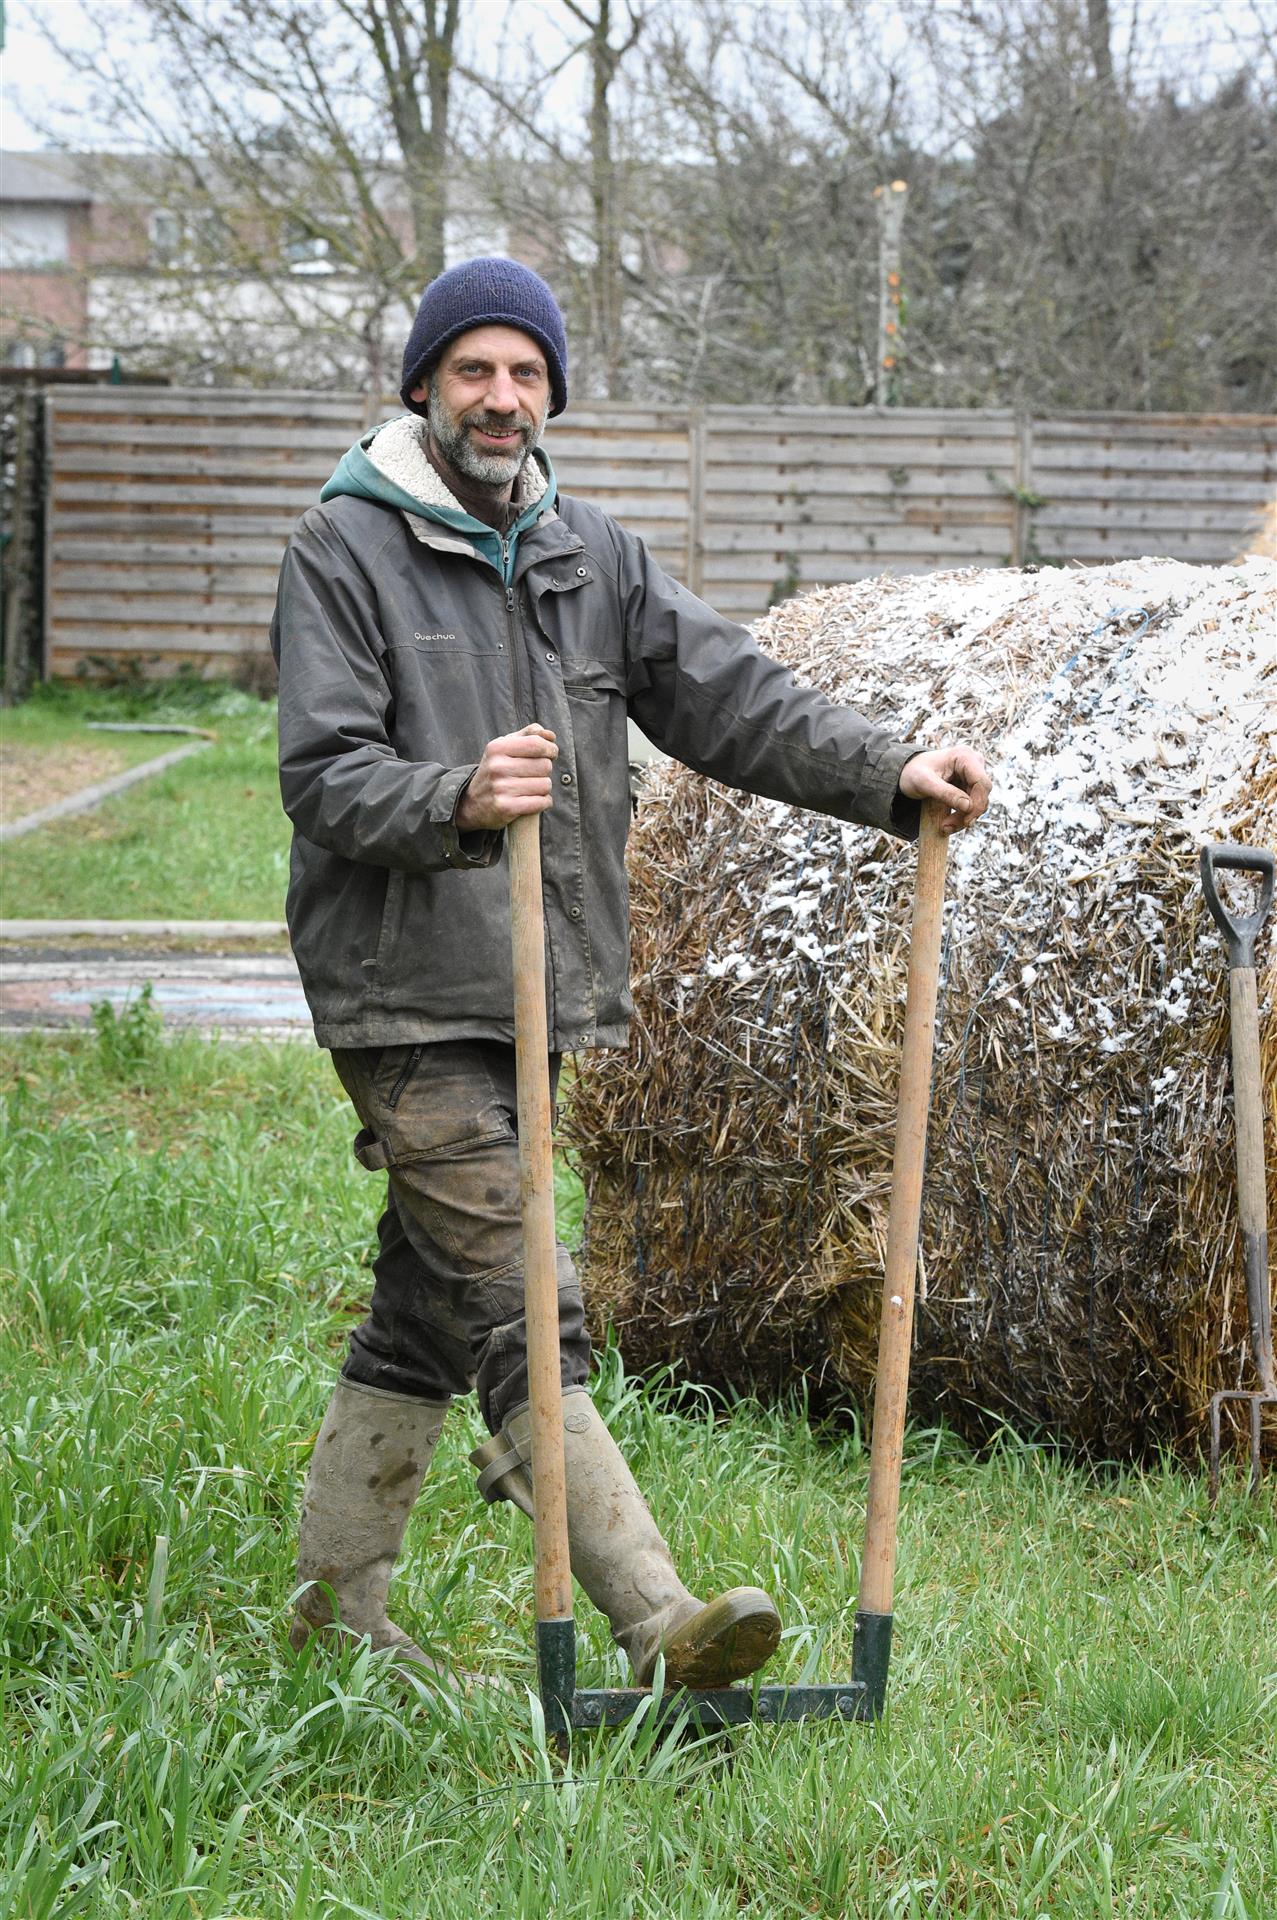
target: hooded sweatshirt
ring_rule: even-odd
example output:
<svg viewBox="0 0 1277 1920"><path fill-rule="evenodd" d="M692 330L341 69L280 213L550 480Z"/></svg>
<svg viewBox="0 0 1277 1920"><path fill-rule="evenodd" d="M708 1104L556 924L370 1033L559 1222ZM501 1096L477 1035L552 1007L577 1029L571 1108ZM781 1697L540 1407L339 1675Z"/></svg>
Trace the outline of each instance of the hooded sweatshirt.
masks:
<svg viewBox="0 0 1277 1920"><path fill-rule="evenodd" d="M425 449L426 423L417 416L403 415L368 432L347 451L321 492L321 503L347 495L401 510L411 524L429 522L466 536L479 554L495 567L507 585L513 580L520 535L557 502L557 482L548 456L539 448L530 455L516 481L513 503L521 510L504 536L466 511L431 463Z"/></svg>

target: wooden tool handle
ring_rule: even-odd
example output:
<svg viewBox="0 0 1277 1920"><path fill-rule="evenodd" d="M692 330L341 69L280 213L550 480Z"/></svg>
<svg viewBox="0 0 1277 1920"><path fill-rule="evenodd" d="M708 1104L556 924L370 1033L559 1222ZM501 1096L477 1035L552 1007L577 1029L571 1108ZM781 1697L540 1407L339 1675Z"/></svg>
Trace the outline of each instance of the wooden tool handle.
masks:
<svg viewBox="0 0 1277 1920"><path fill-rule="evenodd" d="M1238 1207L1253 1356L1264 1393L1277 1392L1274 1364L1269 1266L1259 1018L1255 967L1232 967L1230 974L1231 1041L1233 1072Z"/></svg>
<svg viewBox="0 0 1277 1920"><path fill-rule="evenodd" d="M539 1623L572 1620L572 1588L569 1558L563 1435L544 940L539 814L516 819L506 831L510 870L520 1168L534 1503L536 1609Z"/></svg>
<svg viewBox="0 0 1277 1920"><path fill-rule="evenodd" d="M913 912L897 1126L874 1405L867 1520L858 1609L862 1613L885 1615L892 1613L897 1523L934 1038L943 902L948 842L938 828L943 809L930 801L923 805Z"/></svg>

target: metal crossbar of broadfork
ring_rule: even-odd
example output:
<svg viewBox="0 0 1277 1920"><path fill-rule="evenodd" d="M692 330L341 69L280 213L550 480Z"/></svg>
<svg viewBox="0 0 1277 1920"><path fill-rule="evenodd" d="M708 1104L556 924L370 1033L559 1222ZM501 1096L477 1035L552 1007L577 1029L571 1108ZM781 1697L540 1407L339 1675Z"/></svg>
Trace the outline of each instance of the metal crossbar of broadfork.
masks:
<svg viewBox="0 0 1277 1920"><path fill-rule="evenodd" d="M812 1719L876 1720L884 1709L892 1630L896 1534L936 1007L947 842L939 829L939 809L923 807L913 918L897 1130L876 1384L866 1533L849 1681L835 1685L745 1685L709 1690L669 1689L654 1709L662 1723L683 1715L706 1732L754 1721L775 1724ZM517 819L509 830L519 1134L532 1450L538 1679L547 1731L563 1751L571 1730L620 1725L653 1698L649 1690L577 1688L562 1421L539 815Z"/></svg>
<svg viewBox="0 0 1277 1920"><path fill-rule="evenodd" d="M1236 1146L1237 1192L1252 1356L1260 1384L1258 1390L1231 1389L1215 1393L1210 1404L1209 1498L1213 1506L1219 1489L1222 1406L1228 1402L1246 1403L1249 1413L1250 1493L1257 1492L1261 1470L1261 1419L1264 1406L1277 1406L1269 1268L1256 955L1257 937L1272 904L1277 863L1270 851L1226 843L1204 845L1200 855L1202 885L1209 910L1224 936L1230 969L1230 1016ZM1261 884L1256 910L1247 915L1232 915L1218 893L1215 876L1218 869L1256 874Z"/></svg>

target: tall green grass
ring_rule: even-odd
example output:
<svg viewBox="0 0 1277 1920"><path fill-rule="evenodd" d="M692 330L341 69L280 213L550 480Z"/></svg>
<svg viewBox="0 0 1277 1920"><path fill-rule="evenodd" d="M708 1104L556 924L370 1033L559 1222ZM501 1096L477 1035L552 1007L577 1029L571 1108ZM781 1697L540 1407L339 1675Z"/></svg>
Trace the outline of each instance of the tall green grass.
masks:
<svg viewBox="0 0 1277 1920"><path fill-rule="evenodd" d="M748 1729L720 1743L657 1741L646 1724L577 1741L565 1777L552 1764L530 1690L531 1565L523 1517L477 1501L465 1455L479 1433L473 1407L455 1409L410 1531L396 1609L435 1651L508 1680L508 1695L460 1700L400 1680L358 1650L294 1664L285 1651L299 1485L347 1330L362 1310L380 1185L350 1159L351 1123L327 1062L307 1049L163 1040L145 1020L131 1034L27 1043L2 1055L7 1113L0 1291L0 1535L4 1737L0 1763L0 1914L169 1920L353 1920L353 1916L782 1917L1266 1920L1277 1910L1276 1515L1230 1487L1211 1516L1200 1481L1177 1470L1085 1472L1009 1437L980 1460L942 1431L912 1433L906 1462L891 1706L883 1727ZM630 1380L609 1346L593 1387L696 1588L760 1579L776 1593L787 1624L776 1676L848 1673L867 1465L856 1425L815 1432L799 1410L735 1406ZM587 1684L621 1677L620 1659L582 1599L580 1669Z"/></svg>

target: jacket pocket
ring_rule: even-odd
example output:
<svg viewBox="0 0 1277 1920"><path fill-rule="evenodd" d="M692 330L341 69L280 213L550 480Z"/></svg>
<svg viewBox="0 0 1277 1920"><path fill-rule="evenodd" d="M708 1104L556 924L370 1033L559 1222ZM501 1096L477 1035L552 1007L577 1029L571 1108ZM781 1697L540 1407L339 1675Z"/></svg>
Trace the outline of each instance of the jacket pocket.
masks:
<svg viewBox="0 0 1277 1920"><path fill-rule="evenodd" d="M601 700L611 693L625 695L626 689L624 677L620 668L607 662L591 659L565 658L563 662L563 681L564 691L570 699L584 701Z"/></svg>
<svg viewBox="0 0 1277 1920"><path fill-rule="evenodd" d="M398 641L387 649L388 653L399 655L495 654L505 650L499 632L441 630L415 632L410 640Z"/></svg>
<svg viewBox="0 0 1277 1920"><path fill-rule="evenodd" d="M404 891L408 876L401 870L388 868L386 889L373 966L374 978L380 980L393 959L401 939L404 915Z"/></svg>

